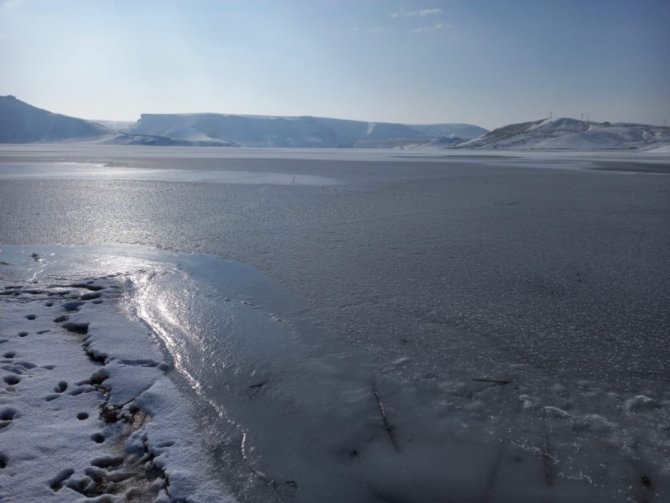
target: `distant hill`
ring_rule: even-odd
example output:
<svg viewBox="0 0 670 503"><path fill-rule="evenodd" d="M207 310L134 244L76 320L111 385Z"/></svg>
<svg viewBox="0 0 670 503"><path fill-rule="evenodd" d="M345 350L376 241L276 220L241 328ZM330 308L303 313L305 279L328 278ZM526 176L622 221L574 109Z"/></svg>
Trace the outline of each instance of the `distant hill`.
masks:
<svg viewBox="0 0 670 503"><path fill-rule="evenodd" d="M218 143L212 142L203 142L179 140L153 135L129 134L130 133L117 132L117 133L106 136L96 141L96 143L112 145L156 146L222 146Z"/></svg>
<svg viewBox="0 0 670 503"><path fill-rule="evenodd" d="M138 122L125 132L136 134L155 135L179 140L217 142L223 145L236 145L248 147L319 147L336 148L340 147L355 148L384 146L390 147L442 138L454 138L467 139L476 137L488 131L482 128L468 124L410 125L391 123L377 123L305 116L301 117L285 117L209 114L143 114Z"/></svg>
<svg viewBox="0 0 670 503"><path fill-rule="evenodd" d="M19 100L13 96L0 96L0 143L17 143L50 142L69 140L82 140L100 137L110 132L105 127L94 122L53 113L32 106Z"/></svg>
<svg viewBox="0 0 670 503"><path fill-rule="evenodd" d="M376 123L315 117L283 117L213 114L143 114L138 122L91 121L64 116L34 107L11 96L0 97L0 143L20 143L74 141L92 141L107 144L167 146L215 146L274 147L389 148L433 142L445 145L477 137L488 131L477 126L466 124L410 125L390 123Z"/></svg>
<svg viewBox="0 0 670 503"><path fill-rule="evenodd" d="M97 122L65 116L34 107L12 96L0 96L0 143L19 143L81 141L108 144L160 146L204 146L298 148L401 148L557 150L661 149L670 144L670 128L638 124L583 121L569 118L545 119L509 125L491 131L469 124L412 125L396 123L359 121L306 116L286 117L219 114L143 114L137 122Z"/></svg>
<svg viewBox="0 0 670 503"><path fill-rule="evenodd" d="M654 149L660 152L670 144L670 128L637 124L582 121L570 118L544 119L505 126L489 132L481 127L468 124L411 125L398 123L368 122L306 116L290 117L214 114L143 114L137 122L97 122L65 116L34 107L12 96L0 96L0 143L19 143L81 141L109 144L162 146L205 146L297 148L443 148L546 150Z"/></svg>
<svg viewBox="0 0 670 503"><path fill-rule="evenodd" d="M670 127L653 126L637 124L582 121L569 118L560 118L556 119L546 119L510 125L496 129L481 137L457 144L456 148L481 149L513 149L528 150L533 149L544 150L559 149L582 150L627 149L653 148L670 143Z"/></svg>

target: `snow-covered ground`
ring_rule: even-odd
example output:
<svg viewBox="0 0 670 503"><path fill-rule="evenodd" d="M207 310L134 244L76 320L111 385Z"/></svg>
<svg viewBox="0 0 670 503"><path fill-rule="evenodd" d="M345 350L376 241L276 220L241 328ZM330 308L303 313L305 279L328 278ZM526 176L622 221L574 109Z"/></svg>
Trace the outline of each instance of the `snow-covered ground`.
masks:
<svg viewBox="0 0 670 503"><path fill-rule="evenodd" d="M670 144L665 145L657 146L656 146L647 150L648 153L659 154L670 154Z"/></svg>
<svg viewBox="0 0 670 503"><path fill-rule="evenodd" d="M72 271L100 272L100 267L85 263L92 256L54 249L37 254L20 247L2 247L0 254L0 371L3 381L0 390L0 500L20 502L75 501L233 501L211 472L203 454L202 438L189 406L168 376L171 366L145 326L122 315L119 304L128 292L129 274L141 266L141 260L125 260L124 268L118 269L108 262L114 258L103 253L94 256L121 273L89 278Z"/></svg>

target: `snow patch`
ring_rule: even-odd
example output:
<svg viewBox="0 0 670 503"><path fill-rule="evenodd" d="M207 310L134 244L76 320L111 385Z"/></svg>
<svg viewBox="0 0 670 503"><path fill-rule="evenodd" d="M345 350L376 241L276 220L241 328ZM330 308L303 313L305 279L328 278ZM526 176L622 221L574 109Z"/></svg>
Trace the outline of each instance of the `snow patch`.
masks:
<svg viewBox="0 0 670 503"><path fill-rule="evenodd" d="M194 413L167 374L170 368L155 340L148 336L145 327L122 316L117 305L124 295L124 276L92 278L64 277L65 272L44 275L47 258L32 258L24 249L2 250L3 267L0 271L1 334L0 373L3 377L3 386L0 390L0 500L28 502L73 501L85 498L102 498L106 501L235 501L207 466Z"/></svg>

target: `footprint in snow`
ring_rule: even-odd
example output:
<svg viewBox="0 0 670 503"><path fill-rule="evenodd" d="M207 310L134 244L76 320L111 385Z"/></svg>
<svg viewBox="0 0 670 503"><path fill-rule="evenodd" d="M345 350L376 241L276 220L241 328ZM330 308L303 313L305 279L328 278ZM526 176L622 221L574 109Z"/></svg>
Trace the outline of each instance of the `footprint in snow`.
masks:
<svg viewBox="0 0 670 503"><path fill-rule="evenodd" d="M62 488L65 482L74 474L74 470L70 468L59 471L57 475L48 482L49 487L54 491L57 492Z"/></svg>
<svg viewBox="0 0 670 503"><path fill-rule="evenodd" d="M18 413L17 409L10 407L8 407L1 410L0 411L0 420L3 421L12 421L15 417L16 419Z"/></svg>
<svg viewBox="0 0 670 503"><path fill-rule="evenodd" d="M20 376L14 375L8 375L3 378L4 382L9 385L14 385L18 384L21 380Z"/></svg>

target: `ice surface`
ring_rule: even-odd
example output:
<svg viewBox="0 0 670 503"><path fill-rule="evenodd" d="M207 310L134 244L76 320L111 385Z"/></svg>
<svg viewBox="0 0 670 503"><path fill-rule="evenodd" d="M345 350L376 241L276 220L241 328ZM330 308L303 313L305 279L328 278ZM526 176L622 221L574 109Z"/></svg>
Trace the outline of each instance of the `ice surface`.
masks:
<svg viewBox="0 0 670 503"><path fill-rule="evenodd" d="M27 180L36 179L57 180L61 179L98 180L112 179L119 180L181 182L242 184L293 185L312 185L316 186L333 185L338 183L335 179L324 177L308 175L283 173L253 173L231 170L222 170L203 172L194 172L189 170L175 169L160 169L140 170L122 167L110 167L100 164L78 163L61 163L57 169L39 164L18 164L0 173L0 179L11 180Z"/></svg>
<svg viewBox="0 0 670 503"><path fill-rule="evenodd" d="M405 378L395 370L412 364L411 358L400 358L382 367L369 354L334 340L300 316L300 307L280 286L247 266L211 257L173 254L132 247L3 247L3 310L2 341L4 377L20 379L6 383L2 397L4 494L28 501L66 500L108 489L121 495L136 491L197 501L223 501L221 477L243 501L294 501L463 500L529 501L548 500L662 500L670 488L668 427L670 399L656 389L637 393L616 391L596 382L546 375L527 365L470 367L446 380L434 374ZM495 349L472 341L481 359L495 358ZM158 474L149 484L140 460ZM146 326L120 316L119 309L146 322ZM198 400L186 400L178 390L193 392ZM178 372L171 381L165 374L172 364ZM84 273L96 275L107 279L81 280ZM100 487L96 482L100 480L125 479ZM212 459L224 472L213 476ZM109 414L119 419L104 425ZM45 465L54 472L43 477Z"/></svg>
<svg viewBox="0 0 670 503"><path fill-rule="evenodd" d="M86 348L93 363L117 353L107 364L109 375L88 373L84 378L109 384L115 400L126 400L135 385L143 390L164 362L177 370L145 390L135 403L151 417L137 436L130 431L125 450L141 454L147 432L158 468L165 465L178 488L189 488L189 472L171 449L170 428L161 428L159 417L194 438L171 403L188 403L199 434L207 446L194 456L217 468L208 481L221 480L242 501L401 501L482 500L505 501L664 501L668 494L668 403L666 358L667 250L662 231L667 213L667 176L648 176L652 169L667 170L667 158L653 154L458 152L449 155L338 151L244 151L235 153L116 149L105 179L77 179L77 172L58 178L69 167L46 162L56 178L6 179L2 181L3 240L88 242L137 241L173 249L206 250L254 263L303 297L296 301L286 289L251 267L209 256L187 255L120 246L60 249L80 258L62 260L46 247L25 247L25 268L54 282L119 273L123 311L146 322L137 338L157 337L159 356L136 357L92 311L105 296L97 297L65 299L56 326L72 326L68 336L84 337L103 327L110 340L94 339ZM165 182L159 178L165 167L194 170L193 178L217 170L316 175L339 181L337 185L189 183L187 178ZM87 148L74 152L60 145L39 151L4 150L3 173L37 163L42 156L106 163L112 148ZM0 347L34 336L29 328L0 334ZM101 470L109 468L108 455L97 452L89 458ZM130 167L152 178L122 182ZM71 388L72 380L57 378L48 393L60 397L61 380ZM40 312L30 311L18 323L40 323ZM119 369L133 366L137 380L125 380ZM172 382L186 399L162 391ZM5 264L0 269L6 281L18 280ZM5 387L18 377L7 370ZM48 477L58 483L59 470Z"/></svg>

